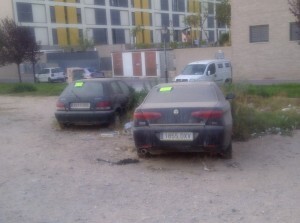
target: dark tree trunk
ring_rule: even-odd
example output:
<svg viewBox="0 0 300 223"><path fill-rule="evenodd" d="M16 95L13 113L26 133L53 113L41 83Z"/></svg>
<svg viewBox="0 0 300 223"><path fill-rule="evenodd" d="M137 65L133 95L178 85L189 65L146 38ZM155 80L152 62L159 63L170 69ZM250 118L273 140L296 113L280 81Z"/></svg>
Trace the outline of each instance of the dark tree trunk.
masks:
<svg viewBox="0 0 300 223"><path fill-rule="evenodd" d="M18 68L19 84L20 83L22 83L21 75L20 68L20 64L17 64Z"/></svg>
<svg viewBox="0 0 300 223"><path fill-rule="evenodd" d="M37 64L33 62L32 65L33 73L34 83L36 83L36 76L35 73L36 75L35 68L35 64Z"/></svg>

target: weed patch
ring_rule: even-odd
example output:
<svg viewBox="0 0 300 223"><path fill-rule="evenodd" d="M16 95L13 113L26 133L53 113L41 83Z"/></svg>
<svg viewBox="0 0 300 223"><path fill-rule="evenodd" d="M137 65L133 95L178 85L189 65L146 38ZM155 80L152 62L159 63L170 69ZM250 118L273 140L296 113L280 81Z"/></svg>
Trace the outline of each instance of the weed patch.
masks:
<svg viewBox="0 0 300 223"><path fill-rule="evenodd" d="M16 85L12 86L11 91L11 93L18 93L29 92L33 92L37 91L37 89L33 84L25 83L20 83L18 84L14 84Z"/></svg>

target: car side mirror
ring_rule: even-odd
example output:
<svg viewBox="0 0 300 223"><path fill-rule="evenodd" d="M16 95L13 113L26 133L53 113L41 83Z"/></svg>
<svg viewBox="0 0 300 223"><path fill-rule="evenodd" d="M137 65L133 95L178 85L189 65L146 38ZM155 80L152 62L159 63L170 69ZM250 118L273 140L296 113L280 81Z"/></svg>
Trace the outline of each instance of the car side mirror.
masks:
<svg viewBox="0 0 300 223"><path fill-rule="evenodd" d="M235 94L234 93L230 93L228 94L227 94L225 98L227 99L225 100L231 100L235 99Z"/></svg>
<svg viewBox="0 0 300 223"><path fill-rule="evenodd" d="M207 72L207 75L210 75L211 73L211 71L209 69Z"/></svg>

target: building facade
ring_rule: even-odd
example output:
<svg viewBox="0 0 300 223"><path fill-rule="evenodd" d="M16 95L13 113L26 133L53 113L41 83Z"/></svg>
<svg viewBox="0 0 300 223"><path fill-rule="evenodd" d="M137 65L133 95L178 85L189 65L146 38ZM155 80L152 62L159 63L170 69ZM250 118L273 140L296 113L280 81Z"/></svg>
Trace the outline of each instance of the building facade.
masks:
<svg viewBox="0 0 300 223"><path fill-rule="evenodd" d="M187 26L184 21L184 17L200 12L203 19L203 24L202 39L210 43L215 43L222 32L226 32L229 30L224 26L218 27L215 18L216 5L221 0L5 0L1 4L7 7L11 7L14 20L21 26L25 26L30 28L34 34L37 41L44 45L70 46L77 45L84 39L91 40L97 45L128 44L144 44L159 43L163 41L163 36L161 31L164 26L168 28L169 33L167 41L184 42L182 32ZM195 30L190 34L196 39L200 36L199 31Z"/></svg>
<svg viewBox="0 0 300 223"><path fill-rule="evenodd" d="M245 1L241 4L241 0L231 0L232 12L231 32L233 69L236 79L267 79L290 80L300 80L300 47L299 43L300 39L300 31L295 22L296 18L291 14L287 0L257 0Z"/></svg>

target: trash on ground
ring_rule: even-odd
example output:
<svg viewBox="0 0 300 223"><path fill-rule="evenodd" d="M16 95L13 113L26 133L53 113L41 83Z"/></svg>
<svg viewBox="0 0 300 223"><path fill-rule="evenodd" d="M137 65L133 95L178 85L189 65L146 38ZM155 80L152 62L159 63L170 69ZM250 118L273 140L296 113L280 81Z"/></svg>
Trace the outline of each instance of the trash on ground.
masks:
<svg viewBox="0 0 300 223"><path fill-rule="evenodd" d="M99 135L102 137L114 137L120 135L119 131L110 131L108 132L104 132Z"/></svg>

